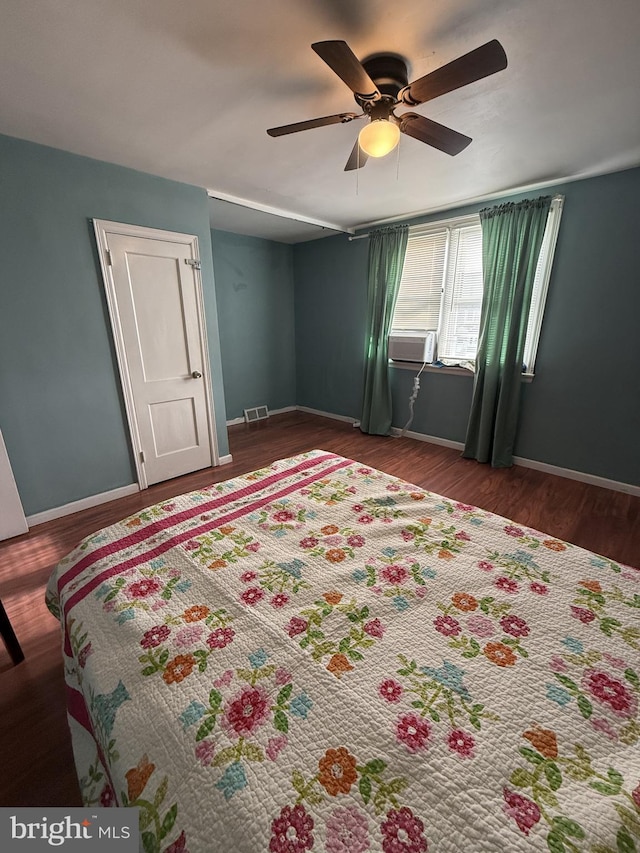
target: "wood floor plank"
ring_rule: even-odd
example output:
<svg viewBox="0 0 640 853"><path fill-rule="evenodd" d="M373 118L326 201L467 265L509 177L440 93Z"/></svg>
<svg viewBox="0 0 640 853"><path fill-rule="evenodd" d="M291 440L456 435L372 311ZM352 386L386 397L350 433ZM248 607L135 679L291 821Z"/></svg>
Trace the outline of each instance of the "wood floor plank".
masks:
<svg viewBox="0 0 640 853"><path fill-rule="evenodd" d="M37 526L28 533L0 544L0 595L24 651L26 660L15 667L0 643L0 753L3 762L0 777L0 806L39 805L81 805L65 714L60 628L44 604L45 585L55 566L82 538L151 504L259 468L278 459L316 448L332 451L383 470L429 490L465 503L477 505L517 522L581 546L619 562L640 567L640 498L525 468L494 469L461 458L458 451L409 439L364 436L350 424L294 411L256 424L232 426L229 430L232 464L198 472L157 485L139 493Z"/></svg>

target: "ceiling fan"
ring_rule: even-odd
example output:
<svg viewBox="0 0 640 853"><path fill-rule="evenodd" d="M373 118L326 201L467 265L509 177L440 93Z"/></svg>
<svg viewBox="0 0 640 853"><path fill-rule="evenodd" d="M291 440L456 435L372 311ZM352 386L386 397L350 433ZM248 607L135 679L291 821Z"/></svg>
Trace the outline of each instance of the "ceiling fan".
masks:
<svg viewBox="0 0 640 853"><path fill-rule="evenodd" d="M507 58L501 43L494 39L418 79L409 84L406 59L396 54L375 54L362 61L357 58L345 41L335 40L316 42L310 46L352 91L362 113L345 112L268 129L267 134L276 137L327 125L350 122L355 119L368 118L369 122L361 131L345 167L345 171L361 168L366 163L369 156L380 157L394 149L403 133L453 156L459 153L471 143L471 138L412 111L396 115L395 108L399 106L416 106L502 70L507 67Z"/></svg>

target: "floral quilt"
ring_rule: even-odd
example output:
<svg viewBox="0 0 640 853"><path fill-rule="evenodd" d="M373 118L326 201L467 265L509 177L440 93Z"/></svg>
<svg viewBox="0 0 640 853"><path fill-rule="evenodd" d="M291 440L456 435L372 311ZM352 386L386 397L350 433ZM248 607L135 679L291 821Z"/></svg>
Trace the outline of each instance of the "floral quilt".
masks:
<svg viewBox="0 0 640 853"><path fill-rule="evenodd" d="M84 540L56 569L47 588L48 607L62 622L70 726L84 803L139 807L142 845L146 851L258 853L362 853L487 852L630 853L640 850L640 572L477 508L438 496L355 461L318 450L153 506Z"/></svg>

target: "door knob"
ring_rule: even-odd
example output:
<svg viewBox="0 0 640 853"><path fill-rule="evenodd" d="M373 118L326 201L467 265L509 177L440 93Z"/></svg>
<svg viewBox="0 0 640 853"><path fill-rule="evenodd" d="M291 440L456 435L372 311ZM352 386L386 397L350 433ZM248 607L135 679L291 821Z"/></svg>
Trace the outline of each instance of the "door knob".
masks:
<svg viewBox="0 0 640 853"><path fill-rule="evenodd" d="M193 379L197 379L202 377L202 375L199 371L195 370L194 370L191 375Z"/></svg>

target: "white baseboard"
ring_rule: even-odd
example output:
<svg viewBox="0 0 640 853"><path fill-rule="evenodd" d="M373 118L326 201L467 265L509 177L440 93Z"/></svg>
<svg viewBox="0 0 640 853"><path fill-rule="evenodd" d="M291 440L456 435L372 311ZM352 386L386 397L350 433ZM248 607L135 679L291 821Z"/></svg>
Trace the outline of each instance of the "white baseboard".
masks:
<svg viewBox="0 0 640 853"><path fill-rule="evenodd" d="M87 497L74 502L37 513L26 517L26 522L30 528L61 517L68 515L140 492L139 484L132 484L106 492ZM223 465L232 463L233 459L231 453L219 457L218 464Z"/></svg>
<svg viewBox="0 0 640 853"><path fill-rule="evenodd" d="M416 440L434 444L452 449L463 450L464 446L464 443L435 436L433 436L412 431L406 431L403 436ZM399 437L403 431L400 428L392 427L391 431L392 435Z"/></svg>
<svg viewBox="0 0 640 853"><path fill-rule="evenodd" d="M298 406L295 408L299 411L320 416L353 424L356 422L356 418L336 414L323 411L304 406Z"/></svg>
<svg viewBox="0 0 640 853"><path fill-rule="evenodd" d="M120 487L113 490L84 498L70 503L28 516L26 520L30 528L43 523L121 498L134 494L140 491L138 484L132 484L126 486Z"/></svg>
<svg viewBox="0 0 640 853"><path fill-rule="evenodd" d="M269 410L269 416L274 415L295 411L300 408L296 406L290 406L282 408L273 410ZM229 426L245 423L244 417L238 417L226 421L226 425Z"/></svg>
<svg viewBox="0 0 640 853"><path fill-rule="evenodd" d="M514 456L513 461L515 465L530 468L554 475L632 495L640 496L640 486L633 485L562 467L522 457ZM465 443L415 432L407 431L405 437L462 451ZM391 433L398 437L402 431L398 428L392 428Z"/></svg>
<svg viewBox="0 0 640 853"><path fill-rule="evenodd" d="M592 485L636 496L640 496L640 486L633 485L570 469L565 468L542 462L521 457L514 457L514 464L562 477L586 483Z"/></svg>

